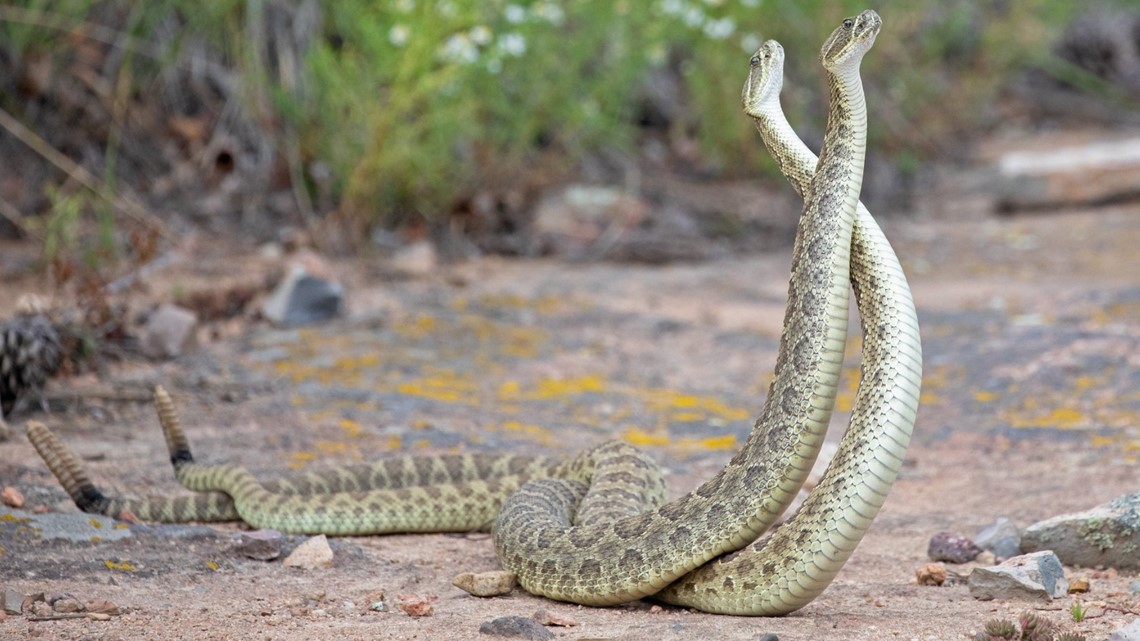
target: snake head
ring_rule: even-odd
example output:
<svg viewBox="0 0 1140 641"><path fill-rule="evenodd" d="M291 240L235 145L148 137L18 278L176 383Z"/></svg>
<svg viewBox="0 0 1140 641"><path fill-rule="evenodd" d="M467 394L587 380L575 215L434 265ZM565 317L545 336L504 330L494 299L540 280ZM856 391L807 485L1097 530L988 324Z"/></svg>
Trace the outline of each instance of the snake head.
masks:
<svg viewBox="0 0 1140 641"><path fill-rule="evenodd" d="M784 51L781 45L774 40L768 40L762 44L750 59L750 70L742 91L742 103L745 113L755 118L759 118L772 108L779 109L779 97L782 87L782 78L784 58Z"/></svg>
<svg viewBox="0 0 1140 641"><path fill-rule="evenodd" d="M858 15L844 19L841 25L834 30L821 49L820 60L824 67L831 70L849 67L853 62L856 66L863 56L871 47L882 26L882 19L874 10L865 10Z"/></svg>

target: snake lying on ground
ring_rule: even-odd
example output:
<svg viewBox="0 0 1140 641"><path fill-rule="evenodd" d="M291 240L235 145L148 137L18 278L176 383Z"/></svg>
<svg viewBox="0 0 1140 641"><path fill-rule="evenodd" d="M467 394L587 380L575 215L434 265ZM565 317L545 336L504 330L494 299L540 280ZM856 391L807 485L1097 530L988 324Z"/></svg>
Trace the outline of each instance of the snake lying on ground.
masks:
<svg viewBox="0 0 1140 641"><path fill-rule="evenodd" d="M898 262L873 223L863 222L853 242L851 236L862 172L866 116L857 67L882 26L878 15L870 11L844 21L825 44L820 58L828 71L832 104L819 171L806 148L768 143L783 168L799 168L790 181L807 196L795 247L788 308L775 376L765 406L745 446L716 477L680 499L659 506L664 488L653 462L622 444L604 444L564 463L513 457L497 467L488 458L405 459L261 484L241 467L196 465L166 396L159 394L160 413L178 480L200 493L185 499L109 499L98 492L74 459L41 424L29 424L28 435L80 508L114 515L126 510L147 521L241 519L253 525L290 531L346 534L477 529L490 523L506 495L512 494L495 524L496 546L504 563L530 592L582 603L611 604L656 593L664 600L718 612L782 614L802 606L826 587L870 523L900 466L914 418L920 363L913 309ZM685 576L714 557L747 546L780 515L800 487L819 450L833 406L846 336L849 279L854 282L864 324L864 371L852 425L827 473L799 514L772 537ZM758 61L755 56L748 86L772 77Z"/></svg>

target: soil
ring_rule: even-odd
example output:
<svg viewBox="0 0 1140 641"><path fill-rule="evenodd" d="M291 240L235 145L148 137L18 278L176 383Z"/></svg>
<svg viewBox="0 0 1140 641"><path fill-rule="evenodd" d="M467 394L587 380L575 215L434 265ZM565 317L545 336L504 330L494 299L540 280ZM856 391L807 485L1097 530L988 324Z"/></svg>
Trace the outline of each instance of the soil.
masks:
<svg viewBox="0 0 1140 641"><path fill-rule="evenodd" d="M948 565L952 580L941 588L916 584L931 535L948 530L971 535L1001 516L1022 526L1065 512L1084 510L1140 487L1140 204L1011 217L960 216L947 220L887 219L885 227L909 273L924 330L926 364L923 403L905 469L869 533L832 585L817 600L790 616L772 619L710 615L646 602L596 609L554 602L522 593L486 599L469 596L449 584L459 572L498 569L489 535L401 535L332 539L333 566L309 571L246 558L231 549L241 526L130 526L131 537L48 541L9 524L0 530L0 589L112 600L122 612L108 620L38 620L14 614L0 620L0 637L58 639L478 639L480 625L498 617L548 611L576 624L548 628L557 639L759 639L772 632L782 639L969 639L987 620L1031 610L1096 640L1140 615L1140 595L1128 591L1135 574L1110 568L1066 568L1068 578L1088 577L1091 591L1047 602L974 600L961 580L974 564ZM105 489L136 494L178 492L144 392L157 382L171 389L200 456L245 464L261 475L394 454L475 449L564 454L614 435L646 447L668 467L671 492L677 496L713 473L741 442L762 399L778 340L790 251L662 267L480 259L411 279L378 278L376 266L361 258L332 261L350 290L348 319L316 328L286 331L259 324L208 328L197 351L171 362L117 364L100 376L54 381L52 411L15 417L43 419L75 449ZM18 487L31 508L73 515L77 512L18 432L0 447L0 485ZM204 244L148 281L148 291L158 292L248 268L221 242ZM431 616L413 617L398 607L402 594L434 599ZM0 298L10 300L34 283L0 279ZM855 379L848 376L838 409L848 410ZM1089 611L1076 623L1069 609L1079 600ZM857 372L857 344L846 370Z"/></svg>

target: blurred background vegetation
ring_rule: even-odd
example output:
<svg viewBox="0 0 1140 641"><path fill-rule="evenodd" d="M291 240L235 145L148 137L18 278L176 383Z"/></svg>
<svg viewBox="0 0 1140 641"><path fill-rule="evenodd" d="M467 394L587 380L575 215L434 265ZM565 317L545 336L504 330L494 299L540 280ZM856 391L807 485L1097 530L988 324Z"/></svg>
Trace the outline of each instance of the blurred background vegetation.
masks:
<svg viewBox="0 0 1140 641"><path fill-rule="evenodd" d="M702 179L732 179L774 170L738 102L750 55L764 39L779 39L787 53L784 107L804 139L818 146L826 108L816 56L820 44L839 19L865 8L866 0L384 0L145 0L10 0L0 8L0 157L0 205L8 230L42 238L49 257L80 244L90 265L125 252L145 260L173 223L242 231L257 239L286 223L324 230L333 245L352 246L371 229L456 228L473 235L507 233L520 226L542 190L571 180L619 183L646 167ZM1135 98L1092 62L1064 53L1063 38L1080 4L1067 0L879 1L886 26L864 68L875 162L905 191L925 162L955 158L969 139L1015 119L1008 105L1029 77L1097 95L1126 115Z"/></svg>

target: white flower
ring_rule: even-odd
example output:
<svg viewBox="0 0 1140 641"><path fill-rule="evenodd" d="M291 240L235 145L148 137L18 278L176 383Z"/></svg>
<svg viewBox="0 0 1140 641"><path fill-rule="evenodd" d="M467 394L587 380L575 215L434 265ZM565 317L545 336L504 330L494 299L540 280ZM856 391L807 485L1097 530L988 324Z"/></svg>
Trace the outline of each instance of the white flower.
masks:
<svg viewBox="0 0 1140 641"><path fill-rule="evenodd" d="M717 40L722 40L727 38L733 34L736 28L735 21L730 17L726 17L716 20L710 20L704 24L704 33L710 38Z"/></svg>
<svg viewBox="0 0 1140 641"><path fill-rule="evenodd" d="M684 2L681 0L662 0L660 3L660 8L662 12L668 15L680 15L684 12L685 8Z"/></svg>
<svg viewBox="0 0 1140 641"><path fill-rule="evenodd" d="M440 53L441 57L446 59L469 64L474 62L478 59L479 55L478 49L468 36L463 33L451 35L445 42L442 47Z"/></svg>
<svg viewBox="0 0 1140 641"><path fill-rule="evenodd" d="M470 29L469 35L470 39L478 46L483 46L489 43L492 38L492 32L490 28L485 25L478 25Z"/></svg>
<svg viewBox="0 0 1140 641"><path fill-rule="evenodd" d="M395 4L395 8L399 11L403 13L408 13L415 9L415 0L397 0Z"/></svg>
<svg viewBox="0 0 1140 641"><path fill-rule="evenodd" d="M520 56L526 52L527 46L526 40L524 36L516 32L511 32L503 35L499 40L498 47L505 54L513 56Z"/></svg>
<svg viewBox="0 0 1140 641"><path fill-rule="evenodd" d="M558 3L549 0L546 0L535 3L532 7L532 13L537 17L544 19L552 25L559 26L563 23L565 16L564 11Z"/></svg>
<svg viewBox="0 0 1140 641"><path fill-rule="evenodd" d="M690 6L684 11L683 20L688 27L693 28L701 26L705 20L705 15L699 6Z"/></svg>
<svg viewBox="0 0 1140 641"><path fill-rule="evenodd" d="M449 0L440 0L437 4L437 10L440 15L447 18L454 18L457 14L457 8L455 4Z"/></svg>
<svg viewBox="0 0 1140 641"><path fill-rule="evenodd" d="M763 42L760 36L754 33L748 33L741 36L740 41L741 47L746 53L751 54L757 51Z"/></svg>
<svg viewBox="0 0 1140 641"><path fill-rule="evenodd" d="M526 19L526 9L520 5L510 4L505 7L505 18L509 24L518 24L522 22Z"/></svg>
<svg viewBox="0 0 1140 641"><path fill-rule="evenodd" d="M401 47L406 43L410 34L409 28L404 25L399 24L392 26L388 33L388 39L394 46Z"/></svg>

